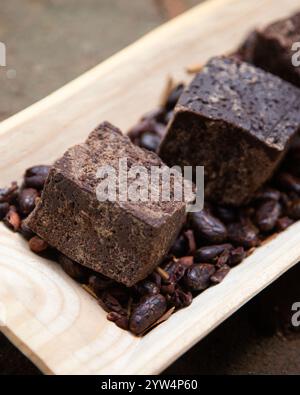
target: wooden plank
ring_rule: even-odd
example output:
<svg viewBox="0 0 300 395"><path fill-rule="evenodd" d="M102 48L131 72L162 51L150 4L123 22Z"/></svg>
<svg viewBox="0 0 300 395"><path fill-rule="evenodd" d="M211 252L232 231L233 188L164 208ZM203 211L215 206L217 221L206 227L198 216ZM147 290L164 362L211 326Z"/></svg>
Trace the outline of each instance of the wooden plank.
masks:
<svg viewBox="0 0 300 395"><path fill-rule="evenodd" d="M229 274L223 283L208 290L195 299L191 306L175 314L166 322L141 339L121 330L106 320L105 314L93 299L79 286L65 275L56 264L36 256L29 251L26 242L0 225L0 302L6 313L6 323L1 329L43 372L51 374L158 373L256 294L296 263L300 256L300 223L298 223L261 248ZM271 0L214 0L205 3L163 26L48 97L0 124L0 181L1 185L21 175L24 169L30 165L53 160L72 144L83 140L96 124L105 119L126 130L143 112L154 107L158 100L164 82L168 73L178 80L187 78L184 69L187 65L206 61L209 57L232 50L246 33L256 26L287 15L299 7L298 0L275 2Z"/></svg>

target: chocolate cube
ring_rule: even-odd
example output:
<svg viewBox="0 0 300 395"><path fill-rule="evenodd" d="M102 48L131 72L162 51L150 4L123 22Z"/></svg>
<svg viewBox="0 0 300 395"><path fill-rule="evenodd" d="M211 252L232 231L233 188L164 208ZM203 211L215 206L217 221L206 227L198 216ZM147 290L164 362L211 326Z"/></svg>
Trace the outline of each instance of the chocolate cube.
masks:
<svg viewBox="0 0 300 395"><path fill-rule="evenodd" d="M300 66L296 64L293 64L293 56L299 63L299 46L293 47L295 44L300 42L300 12L288 18L283 19L271 24L264 29L259 30L252 34L247 41L247 44L243 46L241 53L244 60L249 62L290 82L300 87Z"/></svg>
<svg viewBox="0 0 300 395"><path fill-rule="evenodd" d="M194 79L181 96L175 110L174 117L168 127L167 133L160 147L159 154L165 163L170 166L203 165L205 176L205 197L222 204L240 205L249 201L254 193L272 174L281 160L289 145L291 139L300 128L300 90L286 82L249 64L233 58L218 57L212 59Z"/></svg>
<svg viewBox="0 0 300 395"><path fill-rule="evenodd" d="M161 167L163 163L156 154L133 145L127 137L109 123L105 122L92 132L85 143L72 147L54 164L47 179L41 200L26 222L29 227L52 246L73 260L102 274L126 285L131 286L148 275L158 265L173 243L185 219L185 203L181 201L162 201L125 201L117 195L117 199L109 201L99 200L98 190L99 182L99 169L108 165L115 170L117 180L120 174L118 160L126 158L128 169L140 164L149 171L152 165Z"/></svg>

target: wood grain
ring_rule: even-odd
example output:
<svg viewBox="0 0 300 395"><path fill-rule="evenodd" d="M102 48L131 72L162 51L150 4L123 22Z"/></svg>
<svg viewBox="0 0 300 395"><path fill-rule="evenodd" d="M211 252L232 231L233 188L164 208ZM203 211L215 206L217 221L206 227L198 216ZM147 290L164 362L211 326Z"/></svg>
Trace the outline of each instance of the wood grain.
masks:
<svg viewBox="0 0 300 395"><path fill-rule="evenodd" d="M6 312L6 323L0 330L44 372L50 374L158 373L250 299L296 263L300 256L300 222L289 229L258 250L230 273L222 284L208 290L195 299L191 306L173 315L170 319L141 339L121 330L106 320L105 314L90 295L63 273L58 265L30 253L26 242L0 225L0 301ZM158 101L167 75L171 74L177 81L188 78L184 70L187 65L205 62L211 56L230 51L238 44L246 33L254 27L294 12L299 6L298 0L287 0L283 2L268 0L214 0L205 3L163 26L43 100L0 124L0 181L1 185L21 176L24 169L30 165L52 161L73 143L83 141L92 128L105 119L109 120L125 130L144 112L153 108Z"/></svg>

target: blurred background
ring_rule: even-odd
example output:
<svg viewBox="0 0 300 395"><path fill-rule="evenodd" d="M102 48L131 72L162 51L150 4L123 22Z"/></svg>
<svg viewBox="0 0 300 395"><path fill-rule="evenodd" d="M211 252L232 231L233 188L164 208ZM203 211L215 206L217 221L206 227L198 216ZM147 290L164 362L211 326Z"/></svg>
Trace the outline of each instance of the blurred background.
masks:
<svg viewBox="0 0 300 395"><path fill-rule="evenodd" d="M7 45L7 68L0 68L0 121L42 98L137 39L154 28L205 0L197 0L1 0L0 13L0 41ZM300 299L299 285L300 269L298 265L239 311L170 367L165 373L198 374L300 374L300 334L290 326L292 304ZM0 374L39 374L38 370L16 349L0 334Z"/></svg>
<svg viewBox="0 0 300 395"><path fill-rule="evenodd" d="M23 0L1 0L0 11L0 40L6 44L7 50L7 69L0 68L1 93L0 100L0 120L4 119L48 94L89 69L134 41L157 26L201 2L197 0Z"/></svg>

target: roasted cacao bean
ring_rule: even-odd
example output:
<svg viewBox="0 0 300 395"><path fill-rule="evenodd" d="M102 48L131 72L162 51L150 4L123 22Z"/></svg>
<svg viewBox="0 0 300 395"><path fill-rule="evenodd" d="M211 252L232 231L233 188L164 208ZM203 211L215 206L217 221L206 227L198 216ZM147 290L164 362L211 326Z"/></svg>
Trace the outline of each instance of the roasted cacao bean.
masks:
<svg viewBox="0 0 300 395"><path fill-rule="evenodd" d="M145 280L137 284L136 287L137 292L142 295L155 295L160 293L160 289L159 288L154 282Z"/></svg>
<svg viewBox="0 0 300 395"><path fill-rule="evenodd" d="M283 218L279 218L276 224L276 229L279 231L283 231L288 228L288 227L294 223L294 222L291 218L287 217L281 217Z"/></svg>
<svg viewBox="0 0 300 395"><path fill-rule="evenodd" d="M281 207L280 203L276 200L267 200L259 206L256 212L255 219L255 221L257 225L262 232L268 232L272 230L275 226L278 219L281 213Z"/></svg>
<svg viewBox="0 0 300 395"><path fill-rule="evenodd" d="M255 194L254 200L272 200L279 201L281 195L280 191L270 187L265 187L261 189Z"/></svg>
<svg viewBox="0 0 300 395"><path fill-rule="evenodd" d="M11 204L15 202L13 201L16 199L18 191L18 186L16 182L12 182L10 187L8 188L0 188L0 203L7 203Z"/></svg>
<svg viewBox="0 0 300 395"><path fill-rule="evenodd" d="M184 84L178 84L171 92L169 96L165 105L166 112L167 111L169 111L173 109L177 103L184 89Z"/></svg>
<svg viewBox="0 0 300 395"><path fill-rule="evenodd" d="M140 146L150 151L156 152L158 149L161 139L158 135L150 132L146 132L142 134L140 138Z"/></svg>
<svg viewBox="0 0 300 395"><path fill-rule="evenodd" d="M230 253L228 263L229 266L233 267L240 263L245 259L246 255L246 253L243 247L238 247L238 248L231 250Z"/></svg>
<svg viewBox="0 0 300 395"><path fill-rule="evenodd" d="M129 328L131 332L137 335L141 334L149 327L159 319L165 312L167 308L167 304L166 300L164 296L160 294L146 297L135 307L131 315L129 322Z"/></svg>
<svg viewBox="0 0 300 395"><path fill-rule="evenodd" d="M173 255L178 258L179 257L186 255L188 253L189 245L188 241L184 235L180 235L176 240L172 247L170 251L170 254Z"/></svg>
<svg viewBox="0 0 300 395"><path fill-rule="evenodd" d="M40 253L44 251L48 248L48 245L46 241L37 236L33 236L29 241L29 246L31 250L32 251L36 253Z"/></svg>
<svg viewBox="0 0 300 395"><path fill-rule="evenodd" d="M36 199L39 195L38 191L36 189L30 188L26 188L21 190L18 198L19 207L22 214L26 216L30 214L33 211L34 207L35 209Z"/></svg>
<svg viewBox="0 0 300 395"><path fill-rule="evenodd" d="M235 245L242 246L246 248L250 248L259 245L260 240L259 240L258 236L258 232L255 226L254 226L249 223L233 223L228 226L228 236L231 242L235 244Z"/></svg>
<svg viewBox="0 0 300 395"><path fill-rule="evenodd" d="M237 213L235 209L230 207L222 207L220 206L215 209L217 217L225 224L228 224L236 221L237 219Z"/></svg>
<svg viewBox="0 0 300 395"><path fill-rule="evenodd" d="M49 172L50 170L50 166L44 165L38 165L40 166L35 166L30 168L26 170L24 178L24 181L25 187L30 188L34 188L38 190L44 189L43 188Z"/></svg>
<svg viewBox="0 0 300 395"><path fill-rule="evenodd" d="M8 211L3 220L4 224L9 228L15 232L16 232L20 229L21 221L20 215L18 213L15 207L16 206L10 206Z"/></svg>
<svg viewBox="0 0 300 395"><path fill-rule="evenodd" d="M98 295L98 302L104 310L108 312L108 313L112 312L115 312L126 316L126 311L121 305L118 300L107 291L103 291Z"/></svg>
<svg viewBox="0 0 300 395"><path fill-rule="evenodd" d="M289 173L283 172L282 172L277 175L276 179L276 183L277 183L279 187L287 191L293 191L297 193L298 194L300 194L300 178L297 177Z"/></svg>
<svg viewBox="0 0 300 395"><path fill-rule="evenodd" d="M184 235L188 241L188 254L190 255L194 255L195 252L197 247L196 244L194 233L192 230L186 230L188 231L184 232Z"/></svg>
<svg viewBox="0 0 300 395"><path fill-rule="evenodd" d="M102 291L106 290L114 284L114 281L108 278L103 276L100 274L95 275L97 274L89 276L89 282L88 280L89 285L96 295L101 295Z"/></svg>
<svg viewBox="0 0 300 395"><path fill-rule="evenodd" d="M193 257L191 256L189 257L183 257L176 261L172 261L167 264L164 268L164 269L169 275L169 283L176 283L181 280L181 279L184 275L188 267L192 265L193 261Z"/></svg>
<svg viewBox="0 0 300 395"><path fill-rule="evenodd" d="M107 318L110 321L115 323L118 327L122 329L127 330L129 325L129 321L127 317L124 315L113 311L108 313Z"/></svg>
<svg viewBox="0 0 300 395"><path fill-rule="evenodd" d="M218 269L222 267L228 263L230 255L230 251L229 249L225 249L222 253L217 260L216 264L216 268Z"/></svg>
<svg viewBox="0 0 300 395"><path fill-rule="evenodd" d="M203 239L211 243L223 243L227 238L227 231L226 227L219 219L214 216L206 209L199 212L193 213L190 216L190 220L191 226L194 231L195 236L198 244L202 244L200 243L203 242Z"/></svg>
<svg viewBox="0 0 300 395"><path fill-rule="evenodd" d="M288 213L289 217L290 217L295 220L299 220L300 218L300 199L298 199L292 202L291 203L288 209Z"/></svg>
<svg viewBox="0 0 300 395"><path fill-rule="evenodd" d="M19 230L22 235L26 240L30 240L35 234L31 230L24 222L23 220L21 223L21 225Z"/></svg>
<svg viewBox="0 0 300 395"><path fill-rule="evenodd" d="M61 266L66 273L71 277L77 281L84 284L88 283L90 271L85 267L72 260L66 256L62 254L59 254L58 260Z"/></svg>
<svg viewBox="0 0 300 395"><path fill-rule="evenodd" d="M192 298L192 293L188 291L183 291L180 287L176 287L178 288L171 294L170 300L169 298L169 303L174 306L178 309L183 308L189 306L192 302L193 296Z"/></svg>
<svg viewBox="0 0 300 395"><path fill-rule="evenodd" d="M222 254L224 250L229 249L227 250L231 250L233 247L231 244L227 243L226 244L214 245L206 246L201 248L197 250L194 256L195 263L208 263L214 261L218 256L218 255Z"/></svg>
<svg viewBox="0 0 300 395"><path fill-rule="evenodd" d="M186 272L184 279L184 283L188 290L193 291L203 291L211 285L210 278L216 271L215 266L211 264L202 263L200 264L195 264L190 267Z"/></svg>

